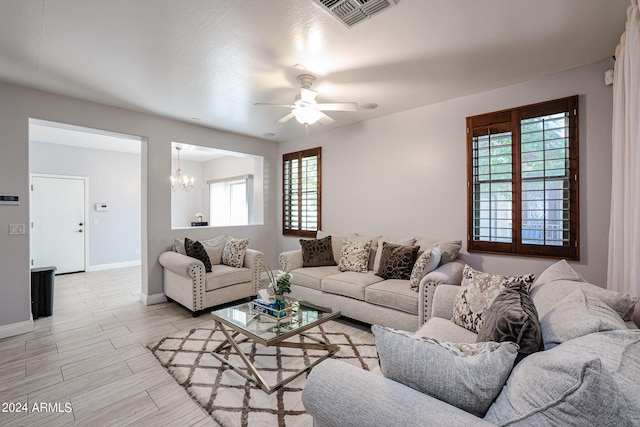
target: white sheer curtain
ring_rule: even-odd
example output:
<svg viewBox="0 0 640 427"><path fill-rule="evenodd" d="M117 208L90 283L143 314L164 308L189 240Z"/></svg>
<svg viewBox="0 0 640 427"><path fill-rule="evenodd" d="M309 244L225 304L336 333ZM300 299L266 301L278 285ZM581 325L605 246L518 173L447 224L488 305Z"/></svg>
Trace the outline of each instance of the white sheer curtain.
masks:
<svg viewBox="0 0 640 427"><path fill-rule="evenodd" d="M613 101L612 152L612 191L608 265L608 288L621 292L632 292L640 295L640 13L637 0L632 0L627 12L627 20L626 29L616 50L616 62L614 72ZM640 325L640 303L636 308L634 316L635 323Z"/></svg>

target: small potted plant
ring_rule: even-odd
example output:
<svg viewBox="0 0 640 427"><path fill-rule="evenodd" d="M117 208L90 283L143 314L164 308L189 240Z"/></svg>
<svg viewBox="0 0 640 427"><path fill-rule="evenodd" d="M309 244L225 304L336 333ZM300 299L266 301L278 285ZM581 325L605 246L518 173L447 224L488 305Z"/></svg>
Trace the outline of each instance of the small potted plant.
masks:
<svg viewBox="0 0 640 427"><path fill-rule="evenodd" d="M275 296L274 309L280 311L284 311L286 307L285 298L284 300L285 295L291 292L290 284L291 274L285 267L285 271L275 272L269 268L265 267L264 268L270 282L268 287L273 292ZM279 317L284 316L283 312Z"/></svg>

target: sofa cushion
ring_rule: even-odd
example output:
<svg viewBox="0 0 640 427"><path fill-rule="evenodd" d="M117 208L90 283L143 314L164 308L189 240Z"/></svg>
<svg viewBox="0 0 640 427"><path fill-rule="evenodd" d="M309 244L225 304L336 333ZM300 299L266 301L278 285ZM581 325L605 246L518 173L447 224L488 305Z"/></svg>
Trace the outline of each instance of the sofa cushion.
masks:
<svg viewBox="0 0 640 427"><path fill-rule="evenodd" d="M243 267L245 253L249 243L249 239L241 239L229 238L225 244L222 255L222 263L229 266L239 268Z"/></svg>
<svg viewBox="0 0 640 427"><path fill-rule="evenodd" d="M322 281L322 291L329 293L340 295L360 300L364 300L365 296L365 288L371 284L379 282L383 280L371 272L364 273L350 272L342 272L338 274L325 277Z"/></svg>
<svg viewBox="0 0 640 427"><path fill-rule="evenodd" d="M456 259L458 254L461 250L462 242L461 240L445 241L441 241L433 239L428 238L418 237L415 242L415 245L420 247L423 250L431 246L436 245L440 246L441 252L441 260L439 266L450 262Z"/></svg>
<svg viewBox="0 0 640 427"><path fill-rule="evenodd" d="M199 241L192 240L188 238L185 238L184 243L185 250L187 256L200 260L204 264L205 270L207 273L211 272L211 263L209 259L208 255L203 246Z"/></svg>
<svg viewBox="0 0 640 427"><path fill-rule="evenodd" d="M335 275L339 273L337 266L324 266L320 267L311 267L295 269L291 271L292 276L291 283L308 288L316 290L322 290L322 279L328 276Z"/></svg>
<svg viewBox="0 0 640 427"><path fill-rule="evenodd" d="M332 236L328 236L321 239L301 239L299 240L301 247L303 261L303 267L333 266L336 265L332 248Z"/></svg>
<svg viewBox="0 0 640 427"><path fill-rule="evenodd" d="M245 282L250 282L252 279L251 269L247 268L236 268L222 264L212 266L212 271L206 274L206 283L205 290L209 291L226 287L232 285Z"/></svg>
<svg viewBox="0 0 640 427"><path fill-rule="evenodd" d="M489 410L484 419L498 425L526 426L535 425L615 426L620 425L635 425L640 418L640 384L637 380L637 374L640 370L640 330L618 330L591 334L564 343L550 350L536 353L526 358L515 367L503 390Z"/></svg>
<svg viewBox="0 0 640 427"><path fill-rule="evenodd" d="M577 289L560 300L541 320L545 348L550 349L566 341L592 333L613 330L623 330L628 329L621 317L611 308L597 297L595 293L586 289Z"/></svg>
<svg viewBox="0 0 640 427"><path fill-rule="evenodd" d="M415 335L430 337L443 341L459 343L469 343L476 342L477 335L469 330L458 325L451 321L451 320L439 317L430 317L415 333Z"/></svg>
<svg viewBox="0 0 640 427"><path fill-rule="evenodd" d="M536 306L540 318L544 317L557 303L567 295L580 288L587 289L593 293L602 301L617 312L624 320L630 320L633 313L633 309L638 299L638 295L619 293L615 291L602 288L593 284L585 282L583 278L576 272L571 267L565 260L558 262L546 269L532 287L530 293Z"/></svg>
<svg viewBox="0 0 640 427"><path fill-rule="evenodd" d="M452 320L457 324L466 328L476 333L481 329L483 320L483 313L492 303L501 290L507 287L517 286L522 285L523 289L528 290L534 280L533 274L516 276L512 276L494 275L477 271L467 265L464 269L461 286L455 299L454 303Z"/></svg>
<svg viewBox="0 0 640 427"><path fill-rule="evenodd" d="M510 341L519 345L518 355L515 362L517 364L525 357L535 352L544 350L542 332L536 309L529 294L520 285L512 288L504 288L485 312L483 322L477 337L477 342L490 341L499 342Z"/></svg>
<svg viewBox="0 0 640 427"><path fill-rule="evenodd" d="M358 241L346 240L343 244L341 251L340 259L338 265L338 269L343 272L352 271L362 273L366 273L368 269L369 258L372 241Z"/></svg>
<svg viewBox="0 0 640 427"><path fill-rule="evenodd" d="M174 239L173 250L173 251L181 254L186 255L186 250L184 244L184 239Z"/></svg>
<svg viewBox="0 0 640 427"><path fill-rule="evenodd" d="M407 246L388 243L384 241L379 267L376 274L385 279L395 279L410 280L412 270L416 260L419 247L415 246Z"/></svg>
<svg viewBox="0 0 640 427"><path fill-rule="evenodd" d="M200 241L202 244L209 257L210 261L212 265L221 264L222 262L222 254L226 243L229 238L230 237L225 234L214 238Z"/></svg>
<svg viewBox="0 0 640 427"><path fill-rule="evenodd" d="M375 283L365 288L365 301L369 303L394 309L416 315L418 315L418 300L416 292L410 289L408 281L396 279L391 279Z"/></svg>
<svg viewBox="0 0 640 427"><path fill-rule="evenodd" d="M375 335L381 370L384 376L404 384L445 402L478 416L483 416L502 388L509 375L514 360L517 354L517 345L511 342L497 343L482 343L460 344L444 342L431 338L418 336L388 328L373 325L372 331Z"/></svg>
<svg viewBox="0 0 640 427"><path fill-rule="evenodd" d="M431 246L422 251L419 255L415 263L410 276L410 287L416 292L418 292L420 283L424 276L439 266L441 255L439 244L434 246Z"/></svg>
<svg viewBox="0 0 640 427"><path fill-rule="evenodd" d="M382 255L382 250L385 242L404 246L413 246L416 240L413 238L393 239L386 237L380 237L378 240L377 250L374 259L374 264L372 269L375 273L379 270L380 262Z"/></svg>

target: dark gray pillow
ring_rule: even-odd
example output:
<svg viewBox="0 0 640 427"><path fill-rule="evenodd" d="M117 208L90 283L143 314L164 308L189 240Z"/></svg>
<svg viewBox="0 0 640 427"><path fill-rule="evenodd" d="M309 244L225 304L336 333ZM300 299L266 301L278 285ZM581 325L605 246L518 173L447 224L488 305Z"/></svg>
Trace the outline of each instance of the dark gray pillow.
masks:
<svg viewBox="0 0 640 427"><path fill-rule="evenodd" d="M336 264L333 253L331 236L320 239L299 239L303 258L303 267L331 266L335 266Z"/></svg>
<svg viewBox="0 0 640 427"><path fill-rule="evenodd" d="M185 246L186 255L200 260L204 264L206 273L212 271L211 263L207 253L203 245L199 241L195 241L185 237L184 247Z"/></svg>
<svg viewBox="0 0 640 427"><path fill-rule="evenodd" d="M515 364L530 354L544 350L541 328L534 303L521 283L511 288L505 288L500 292L487 310L483 312L484 319L477 337L477 342L493 341L498 342L510 341L519 345L519 349Z"/></svg>
<svg viewBox="0 0 640 427"><path fill-rule="evenodd" d="M400 245L384 242L381 254L380 264L376 275L386 279L396 279L409 280L419 251L419 246L408 246Z"/></svg>

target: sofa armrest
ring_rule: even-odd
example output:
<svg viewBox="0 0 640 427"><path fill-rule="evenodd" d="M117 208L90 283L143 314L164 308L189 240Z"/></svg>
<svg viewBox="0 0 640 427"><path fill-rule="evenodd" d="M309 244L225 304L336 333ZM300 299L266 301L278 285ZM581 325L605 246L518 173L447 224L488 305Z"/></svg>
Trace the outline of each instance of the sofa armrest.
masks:
<svg viewBox="0 0 640 427"><path fill-rule="evenodd" d="M444 426L461 425L488 426L493 425L460 409L392 380L337 360L329 359L314 367L309 375L302 394L302 401L307 411L314 419L314 425L326 427L365 426L409 426L417 424L427 426Z"/></svg>
<svg viewBox="0 0 640 427"><path fill-rule="evenodd" d="M205 272L204 264L200 260L172 251L168 251L161 254L159 258L159 263L165 268L179 275L192 278L196 278L196 276L204 276Z"/></svg>
<svg viewBox="0 0 640 427"><path fill-rule="evenodd" d="M278 262L281 269L284 270L291 271L303 267L302 250L293 250L291 251L284 252L279 255Z"/></svg>
<svg viewBox="0 0 640 427"><path fill-rule="evenodd" d="M262 266L264 262L264 254L260 251L248 248L247 247L245 254L243 266L251 270L253 284L254 286L255 294L257 294L260 287L260 275Z"/></svg>
<svg viewBox="0 0 640 427"><path fill-rule="evenodd" d="M463 261L458 259L440 266L426 275L421 281L419 291L419 299L422 303L419 306L419 318L420 324L424 324L429 318L433 316L433 299L436 288L442 284L459 285L462 280L462 275L465 265Z"/></svg>
<svg viewBox="0 0 640 427"><path fill-rule="evenodd" d="M451 319L453 315L453 307L456 296L460 288L460 285L450 285L442 284L435 289L433 296L432 313L432 317L437 317L447 319Z"/></svg>

